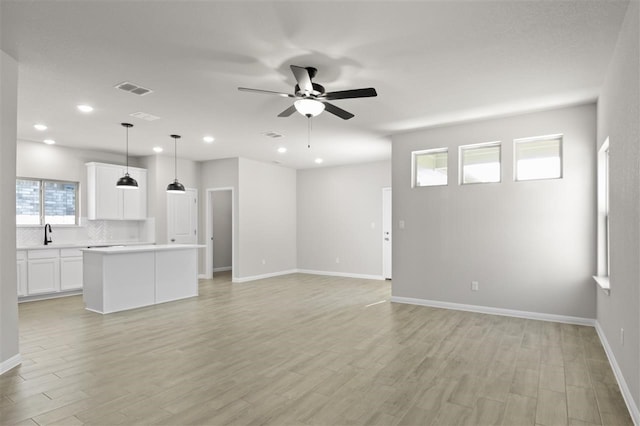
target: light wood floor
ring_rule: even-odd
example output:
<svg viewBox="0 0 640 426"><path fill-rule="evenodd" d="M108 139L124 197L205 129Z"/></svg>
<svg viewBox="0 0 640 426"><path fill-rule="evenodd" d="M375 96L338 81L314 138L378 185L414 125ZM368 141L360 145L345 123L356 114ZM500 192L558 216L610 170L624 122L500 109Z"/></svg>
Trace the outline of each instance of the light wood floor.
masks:
<svg viewBox="0 0 640 426"><path fill-rule="evenodd" d="M0 424L86 424L327 425L357 424L404 425L502 424L507 425L623 425L632 423L594 328L389 303L390 282L304 275L300 274L232 285L227 272L210 281L200 281L200 297L106 316L84 311L81 296L19 305L22 365L0 377Z"/></svg>

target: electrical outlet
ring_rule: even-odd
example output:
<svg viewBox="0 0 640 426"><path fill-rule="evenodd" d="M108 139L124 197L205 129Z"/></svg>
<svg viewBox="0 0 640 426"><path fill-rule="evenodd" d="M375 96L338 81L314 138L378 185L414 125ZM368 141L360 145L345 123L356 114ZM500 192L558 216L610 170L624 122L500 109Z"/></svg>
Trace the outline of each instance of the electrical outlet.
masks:
<svg viewBox="0 0 640 426"><path fill-rule="evenodd" d="M620 342L621 346L624 346L624 328L621 328L620 331Z"/></svg>
<svg viewBox="0 0 640 426"><path fill-rule="evenodd" d="M405 222L404 220L400 220L399 223L399 227L400 229L404 229L405 227Z"/></svg>
<svg viewBox="0 0 640 426"><path fill-rule="evenodd" d="M265 265L266 264L266 260L264 259L262 259L262 264Z"/></svg>
<svg viewBox="0 0 640 426"><path fill-rule="evenodd" d="M471 284L471 290L474 291L478 291L479 289L479 285L478 281L472 281Z"/></svg>
<svg viewBox="0 0 640 426"><path fill-rule="evenodd" d="M335 262L337 264L341 263L340 262L340 261L339 257L336 257Z"/></svg>

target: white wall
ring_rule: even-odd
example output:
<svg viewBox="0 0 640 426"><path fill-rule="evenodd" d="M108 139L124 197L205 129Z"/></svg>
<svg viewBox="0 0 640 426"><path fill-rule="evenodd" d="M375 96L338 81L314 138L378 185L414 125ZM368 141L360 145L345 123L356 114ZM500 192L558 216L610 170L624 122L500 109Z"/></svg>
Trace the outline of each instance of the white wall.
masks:
<svg viewBox="0 0 640 426"><path fill-rule="evenodd" d="M19 360L18 319L17 304L16 265L15 202L15 190L5 190L0 193L0 374L17 364ZM5 182L9 182L12 189L16 174L16 146L18 66L16 61L0 50L0 178Z"/></svg>
<svg viewBox="0 0 640 426"><path fill-rule="evenodd" d="M279 273L296 269L296 170L248 159L240 158L239 163L239 256L237 264L238 270L237 275L239 279Z"/></svg>
<svg viewBox="0 0 640 426"><path fill-rule="evenodd" d="M225 190L223 191L215 191L211 193L213 204L212 216L213 232L213 270L223 268L231 268L232 264L232 197L231 190Z"/></svg>
<svg viewBox="0 0 640 426"><path fill-rule="evenodd" d="M297 175L297 256L299 269L306 270L380 277L382 272L382 188L391 186L391 161L378 162L345 166L298 170Z"/></svg>
<svg viewBox="0 0 640 426"><path fill-rule="evenodd" d="M640 61L639 2L631 1L614 54L610 63L602 92L598 101L598 148L609 136L610 168L610 296L598 291L597 304L597 320L614 355L635 404L635 422L640 423L638 408L640 404L640 213L640 103L639 65ZM624 346L619 337L621 327L625 330Z"/></svg>
<svg viewBox="0 0 640 426"><path fill-rule="evenodd" d="M394 136L392 145L393 187L393 296L584 318L595 318L596 287L591 277L595 270L595 105L585 105L575 107L435 128ZM521 182L513 181L513 139L554 134L563 133L564 175L563 179ZM502 183L461 186L457 184L458 145L502 140ZM439 147L449 147L449 186L411 188L411 151ZM479 291L471 292L471 280L479 281ZM405 221L406 229L399 229L399 220Z"/></svg>

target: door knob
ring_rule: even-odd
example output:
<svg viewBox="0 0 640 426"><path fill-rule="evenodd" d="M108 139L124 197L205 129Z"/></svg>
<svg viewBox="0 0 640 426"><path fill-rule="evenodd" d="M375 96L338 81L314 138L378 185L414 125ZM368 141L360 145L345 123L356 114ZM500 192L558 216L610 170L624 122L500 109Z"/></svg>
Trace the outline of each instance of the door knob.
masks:
<svg viewBox="0 0 640 426"><path fill-rule="evenodd" d="M175 239L173 238L169 241L174 242L175 242Z"/></svg>

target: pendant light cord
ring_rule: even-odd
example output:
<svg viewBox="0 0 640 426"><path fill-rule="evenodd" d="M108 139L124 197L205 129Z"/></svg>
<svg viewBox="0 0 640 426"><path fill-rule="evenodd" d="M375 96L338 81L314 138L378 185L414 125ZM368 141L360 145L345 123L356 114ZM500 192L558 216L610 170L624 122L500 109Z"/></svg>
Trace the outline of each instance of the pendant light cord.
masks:
<svg viewBox="0 0 640 426"><path fill-rule="evenodd" d="M128 135L129 127L125 126L126 132L126 175L128 175Z"/></svg>
<svg viewBox="0 0 640 426"><path fill-rule="evenodd" d="M177 139L178 138L174 137L174 181L177 182Z"/></svg>

